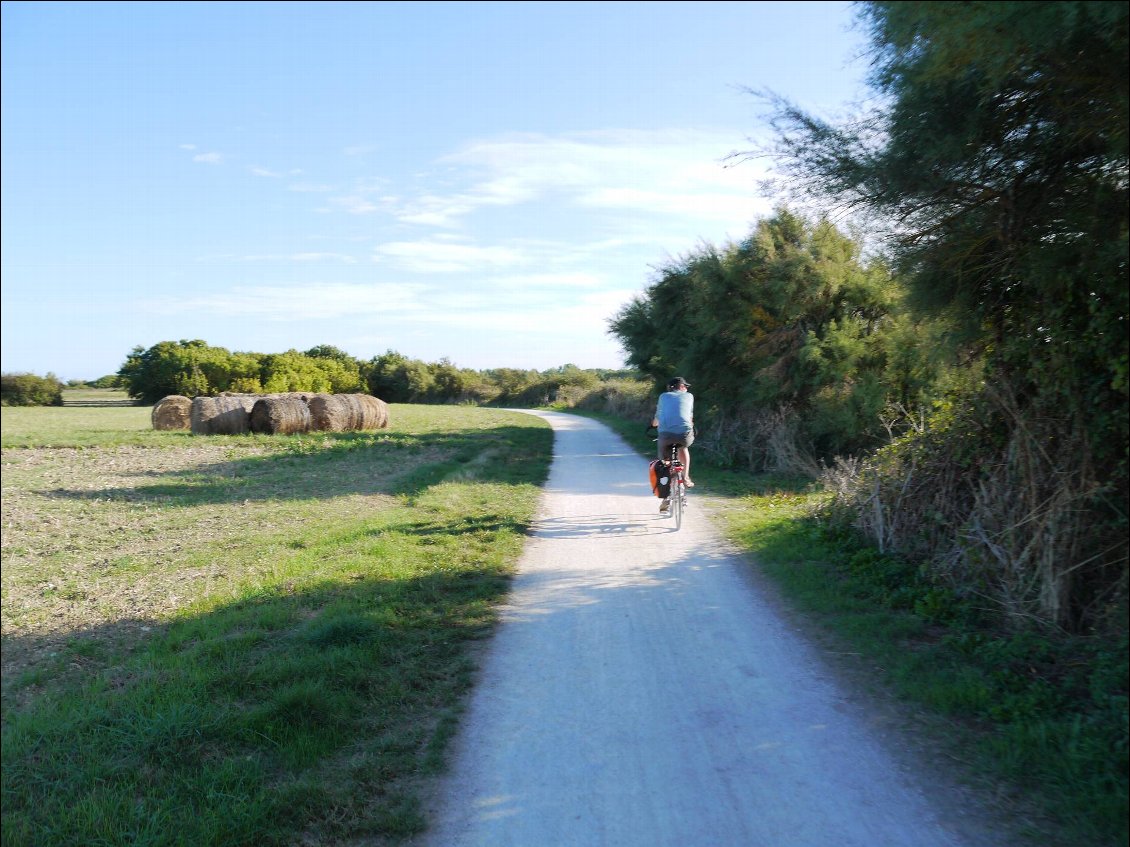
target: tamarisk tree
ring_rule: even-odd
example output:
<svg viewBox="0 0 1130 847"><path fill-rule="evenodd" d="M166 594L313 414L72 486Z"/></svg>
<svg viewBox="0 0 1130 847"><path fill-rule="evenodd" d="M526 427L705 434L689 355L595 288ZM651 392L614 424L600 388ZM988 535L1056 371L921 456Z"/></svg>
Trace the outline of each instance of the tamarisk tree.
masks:
<svg viewBox="0 0 1130 847"><path fill-rule="evenodd" d="M910 302L925 314L946 316L961 329L966 360L980 364L982 377L937 416L927 437L886 455L882 463L897 492L912 468L935 467L938 489L883 504L893 510L882 525L906 530L886 543L912 547L928 536L936 560L989 587L1019 620L1035 618L1084 629L1112 616L1125 622L1128 422L1127 269L1128 191L1128 4L1124 2L870 2L861 8L871 36L872 84L879 95L875 111L836 125L819 119L773 96L777 132L774 153L784 175L811 195L863 215L882 232L893 267L910 285ZM931 527L905 509L913 502L931 503L945 526Z"/></svg>
<svg viewBox="0 0 1130 847"><path fill-rule="evenodd" d="M912 329L897 314L901 291L882 262L862 259L860 243L824 220L812 223L784 209L758 223L747 239L723 248L707 245L658 269L656 281L617 314L609 326L626 350L629 363L662 384L674 373L686 374L694 384L702 421L713 431L702 445L733 461L764 469L797 470L838 454L876 447L882 434L881 412L893 403L916 403L935 381L935 369L918 345L900 349L896 339ZM789 445L787 458L729 443L736 439ZM801 458L800 466L786 467L789 458Z"/></svg>

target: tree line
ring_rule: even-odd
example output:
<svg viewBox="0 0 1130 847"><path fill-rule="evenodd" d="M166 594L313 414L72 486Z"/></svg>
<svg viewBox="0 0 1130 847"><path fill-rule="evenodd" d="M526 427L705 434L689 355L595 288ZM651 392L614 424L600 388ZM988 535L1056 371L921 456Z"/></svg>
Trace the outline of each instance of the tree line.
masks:
<svg viewBox="0 0 1130 847"><path fill-rule="evenodd" d="M597 387L603 380L632 378L628 371L582 369L572 363L545 370L503 368L484 370L462 369L445 358L434 363L412 358L392 350L363 361L332 345L320 345L303 352L292 350L277 354L235 352L198 340L162 341L148 348L135 347L117 374L130 396L144 403L154 403L169 395L204 396L227 392L255 394L295 392L326 393L369 393L389 403L450 403L540 405L561 401Z"/></svg>

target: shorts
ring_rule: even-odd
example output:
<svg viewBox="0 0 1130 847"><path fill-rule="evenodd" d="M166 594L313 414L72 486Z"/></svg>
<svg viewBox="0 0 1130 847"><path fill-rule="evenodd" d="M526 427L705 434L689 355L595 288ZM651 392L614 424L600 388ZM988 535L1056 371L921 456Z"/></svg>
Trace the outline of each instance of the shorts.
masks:
<svg viewBox="0 0 1130 847"><path fill-rule="evenodd" d="M690 447L694 440L694 432L689 432L682 434L678 434L666 432L658 432L658 457L661 459L666 459L670 452L672 446L676 445Z"/></svg>

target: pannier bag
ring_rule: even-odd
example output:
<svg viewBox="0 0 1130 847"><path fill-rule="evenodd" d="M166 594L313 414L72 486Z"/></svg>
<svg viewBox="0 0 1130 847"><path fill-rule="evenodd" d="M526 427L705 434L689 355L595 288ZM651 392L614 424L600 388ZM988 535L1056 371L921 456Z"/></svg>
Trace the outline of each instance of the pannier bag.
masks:
<svg viewBox="0 0 1130 847"><path fill-rule="evenodd" d="M649 480L654 496L666 499L670 494L670 471L668 463L662 460L656 459L649 464Z"/></svg>

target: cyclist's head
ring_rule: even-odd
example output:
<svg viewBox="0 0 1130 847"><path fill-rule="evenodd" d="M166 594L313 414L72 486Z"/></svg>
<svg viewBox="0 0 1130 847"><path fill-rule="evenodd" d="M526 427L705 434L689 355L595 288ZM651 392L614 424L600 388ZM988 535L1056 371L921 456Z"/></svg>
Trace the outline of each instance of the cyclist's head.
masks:
<svg viewBox="0 0 1130 847"><path fill-rule="evenodd" d="M667 386L669 391L676 391L681 387L690 388L690 384L682 377L674 377L669 382Z"/></svg>

